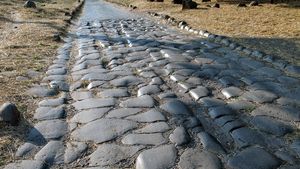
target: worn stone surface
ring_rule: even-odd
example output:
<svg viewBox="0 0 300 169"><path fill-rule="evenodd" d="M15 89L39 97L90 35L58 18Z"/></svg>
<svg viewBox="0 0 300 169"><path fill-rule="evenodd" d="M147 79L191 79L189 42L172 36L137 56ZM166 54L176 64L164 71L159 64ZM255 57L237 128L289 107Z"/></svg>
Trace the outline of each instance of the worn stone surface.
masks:
<svg viewBox="0 0 300 169"><path fill-rule="evenodd" d="M129 147L125 146L121 146L114 144L101 144L103 145L99 145L95 152L93 152L90 156L90 165L94 166L97 165L103 166L115 164L123 160L126 160L131 157L144 147L140 146L133 146Z"/></svg>
<svg viewBox="0 0 300 169"><path fill-rule="evenodd" d="M198 87L189 91L190 94L196 101L201 98L209 95L209 91L206 87L200 86L198 86Z"/></svg>
<svg viewBox="0 0 300 169"><path fill-rule="evenodd" d="M87 99L80 101L78 101L72 104L77 110L87 109L94 108L107 107L112 106L116 104L116 100L111 98L90 98L92 99Z"/></svg>
<svg viewBox="0 0 300 169"><path fill-rule="evenodd" d="M260 168L269 169L278 167L280 165L280 161L273 156L262 148L254 147L250 147L240 152L230 159L229 158L228 164L230 167L238 169L247 169Z"/></svg>
<svg viewBox="0 0 300 169"><path fill-rule="evenodd" d="M221 169L221 163L217 156L209 152L202 151L197 148L196 149L188 148L188 149L184 151L184 153L180 156L179 167L183 169L199 168L200 169Z"/></svg>
<svg viewBox="0 0 300 169"><path fill-rule="evenodd" d="M59 141L49 141L47 145L40 150L35 156L34 159L42 161L44 161L49 164L60 164L64 162L64 146L63 142Z"/></svg>
<svg viewBox="0 0 300 169"><path fill-rule="evenodd" d="M149 108L154 106L154 100L151 96L147 95L144 95L136 98L132 98L124 101L120 103L120 106L123 107L134 108L145 107L149 107Z"/></svg>
<svg viewBox="0 0 300 169"><path fill-rule="evenodd" d="M73 116L71 120L69 121L73 122L82 123L87 123L100 118L103 117L105 113L106 113L111 109L109 108L96 108L92 109L84 110L80 112Z"/></svg>
<svg viewBox="0 0 300 169"><path fill-rule="evenodd" d="M80 142L70 142L72 143L67 143L67 147L65 151L64 158L64 162L66 163L70 163L74 161L80 157L84 151L88 148L87 145L87 144Z"/></svg>
<svg viewBox="0 0 300 169"><path fill-rule="evenodd" d="M220 154L224 154L225 152L224 148L222 146L214 137L209 134L205 132L201 132L197 134L197 137L199 137L202 144L205 150L216 153Z"/></svg>
<svg viewBox="0 0 300 169"><path fill-rule="evenodd" d="M168 101L164 104L160 106L161 109L173 115L189 115L190 113L190 112L183 102L182 102L179 100L170 100L172 101Z"/></svg>
<svg viewBox="0 0 300 169"><path fill-rule="evenodd" d="M55 108L47 107L40 107L36 109L36 113L34 115L34 119L41 120L50 120L63 118L65 115L65 111L64 107L60 106Z"/></svg>
<svg viewBox="0 0 300 169"><path fill-rule="evenodd" d="M150 122L161 121L165 121L166 119L162 113L155 109L152 109L146 112L131 116L127 117L126 119L127 119L139 122Z"/></svg>
<svg viewBox="0 0 300 169"><path fill-rule="evenodd" d="M134 131L137 133L158 133L167 131L171 129L171 127L165 122L158 122L154 123L151 123L140 129Z"/></svg>
<svg viewBox="0 0 300 169"><path fill-rule="evenodd" d="M122 139L122 143L124 144L135 145L160 145L166 142L166 140L163 136L163 135L159 133L154 133L156 134L131 134L127 135Z"/></svg>
<svg viewBox="0 0 300 169"><path fill-rule="evenodd" d="M44 169L46 166L43 161L35 160L23 160L19 161L16 161L18 162L8 164L4 169L34 169L32 168L37 169Z"/></svg>
<svg viewBox="0 0 300 169"><path fill-rule="evenodd" d="M138 125L134 122L126 120L114 119L100 119L89 123L77 129L71 133L71 137L79 141L93 141L97 143L101 143L113 139L134 128ZM96 135L95 134L95 133L100 133Z"/></svg>
<svg viewBox="0 0 300 169"><path fill-rule="evenodd" d="M155 94L161 91L161 89L156 85L147 85L149 86L145 86L143 87L138 90L138 94L137 94L138 96L147 95Z"/></svg>
<svg viewBox="0 0 300 169"><path fill-rule="evenodd" d="M184 127L177 127L169 137L170 141L176 145L176 146L180 146L189 142L190 140L189 134L186 131Z"/></svg>
<svg viewBox="0 0 300 169"><path fill-rule="evenodd" d="M176 158L176 155L177 151L173 145L164 145L159 147L146 150L139 154L136 161L136 169L159 169L170 168L174 166Z"/></svg>
<svg viewBox="0 0 300 169"><path fill-rule="evenodd" d="M120 118L125 117L136 114L142 111L142 109L138 108L118 108L120 109L116 109L109 111L109 113L105 116L108 118Z"/></svg>

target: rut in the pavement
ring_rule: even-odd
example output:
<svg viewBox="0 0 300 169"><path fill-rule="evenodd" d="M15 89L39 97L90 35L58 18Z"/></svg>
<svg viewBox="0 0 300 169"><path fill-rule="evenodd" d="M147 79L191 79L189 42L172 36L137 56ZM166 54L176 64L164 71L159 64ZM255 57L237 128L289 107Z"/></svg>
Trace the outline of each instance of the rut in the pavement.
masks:
<svg viewBox="0 0 300 169"><path fill-rule="evenodd" d="M299 80L288 75L264 63L242 56L237 52L202 39L181 33L146 19L120 19L116 20L92 21L79 25L73 47L77 52L73 53L71 61L74 62L69 71L71 99L68 106L67 116L64 116L65 110L63 105L68 97L61 97L57 99L42 101L35 116L39 121L29 135L29 142L19 148L18 152L22 163L19 165L39 168L43 167L42 159L52 168L126 168L149 169L179 168L183 169L200 168L210 169L227 168L243 169L248 168L274 168L295 167L299 164L300 144L296 137L299 118ZM47 80L57 81L60 89L65 86L67 57L59 57L50 68L55 73L45 78ZM9 165L15 168L16 162ZM65 47L70 47L70 41Z"/></svg>

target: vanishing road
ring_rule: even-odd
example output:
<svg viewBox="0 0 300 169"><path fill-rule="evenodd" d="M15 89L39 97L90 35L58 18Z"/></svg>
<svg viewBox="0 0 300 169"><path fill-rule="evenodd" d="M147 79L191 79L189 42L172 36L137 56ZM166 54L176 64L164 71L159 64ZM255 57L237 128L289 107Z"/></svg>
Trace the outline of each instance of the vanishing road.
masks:
<svg viewBox="0 0 300 169"><path fill-rule="evenodd" d="M64 44L58 51L58 55L49 68L40 86L33 88L28 92L42 97L34 116L36 121L29 133L25 144L20 146L15 154L17 161L6 165L5 169L77 168L94 169L122 169L126 168L147 169L199 169L219 169L223 168L236 169L299 169L300 143L299 132L300 110L300 87L299 79L291 76L267 63L249 58L238 52L191 34L181 32L175 28L171 28L146 17L135 14L100 0L87 0L80 18Z"/></svg>

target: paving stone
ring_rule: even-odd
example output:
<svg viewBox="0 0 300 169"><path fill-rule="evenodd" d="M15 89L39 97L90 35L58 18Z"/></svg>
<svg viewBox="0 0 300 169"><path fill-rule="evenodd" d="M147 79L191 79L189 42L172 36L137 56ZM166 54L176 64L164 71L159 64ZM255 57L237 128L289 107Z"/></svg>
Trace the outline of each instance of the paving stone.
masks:
<svg viewBox="0 0 300 169"><path fill-rule="evenodd" d="M122 140L123 145L124 144L133 145L160 145L167 142L166 141L166 140L161 133L156 133L152 134L130 134L126 135Z"/></svg>
<svg viewBox="0 0 300 169"><path fill-rule="evenodd" d="M112 80L117 76L115 75L114 75L106 73L105 74L103 73L91 73L84 75L81 79L81 80L96 81L108 81Z"/></svg>
<svg viewBox="0 0 300 169"><path fill-rule="evenodd" d="M157 85L146 85L148 86L141 87L138 91L138 92L137 96L148 95L159 93L161 90Z"/></svg>
<svg viewBox="0 0 300 169"><path fill-rule="evenodd" d="M136 169L162 169L174 167L176 158L177 151L173 145L164 145L159 147L158 147L143 151L143 152L138 155L136 162Z"/></svg>
<svg viewBox="0 0 300 169"><path fill-rule="evenodd" d="M236 100L231 102L230 102L226 105L229 105L227 106L236 111L241 110L251 110L255 109L255 105L250 102L242 100Z"/></svg>
<svg viewBox="0 0 300 169"><path fill-rule="evenodd" d="M219 99L207 97L203 97L205 98L201 98L199 101L205 105L203 106L209 107L224 106L226 103L223 101Z"/></svg>
<svg viewBox="0 0 300 169"><path fill-rule="evenodd" d="M276 168L281 164L279 160L277 159L272 155L263 149L258 147L249 147L245 149L238 153L228 161L228 166L237 169L255 169L253 168L269 169Z"/></svg>
<svg viewBox="0 0 300 169"><path fill-rule="evenodd" d="M87 99L80 101L78 101L72 104L72 106L73 106L78 110L94 108L108 107L113 106L116 104L116 100L112 98L89 98L91 99Z"/></svg>
<svg viewBox="0 0 300 169"><path fill-rule="evenodd" d="M154 107L155 103L153 98L151 96L147 95L145 95L135 98L131 98L121 102L120 105L121 107L134 108L149 108Z"/></svg>
<svg viewBox="0 0 300 169"><path fill-rule="evenodd" d="M89 88L89 90L100 86L106 83L104 82L106 81L94 81L90 83L87 87L88 90Z"/></svg>
<svg viewBox="0 0 300 169"><path fill-rule="evenodd" d="M54 69L50 69L45 73L48 75L63 75L67 73L67 70L64 68L58 68Z"/></svg>
<svg viewBox="0 0 300 169"><path fill-rule="evenodd" d="M273 134L278 136L282 136L288 133L294 132L292 126L289 125L274 119L269 117L263 116L256 116L251 120L251 124L258 128L262 131Z"/></svg>
<svg viewBox="0 0 300 169"><path fill-rule="evenodd" d="M15 154L16 157L22 157L32 155L32 153L33 153L38 150L38 146L34 145L33 143L27 142L23 144L24 145L19 146L16 153Z"/></svg>
<svg viewBox="0 0 300 169"><path fill-rule="evenodd" d="M142 109L138 108L118 108L120 109L116 109L111 111L107 114L106 118L121 118L136 114L142 111Z"/></svg>
<svg viewBox="0 0 300 169"><path fill-rule="evenodd" d="M71 92L71 95L72 99L78 101L92 98L93 96L92 92L88 91L73 91L75 92Z"/></svg>
<svg viewBox="0 0 300 169"><path fill-rule="evenodd" d="M209 58L195 58L194 61L199 64L212 64L210 63L214 62L214 60Z"/></svg>
<svg viewBox="0 0 300 169"><path fill-rule="evenodd" d="M143 71L145 72L141 72L140 75L141 76L145 78L149 78L156 77L156 74L152 71Z"/></svg>
<svg viewBox="0 0 300 169"><path fill-rule="evenodd" d="M83 85L81 81L76 81L76 82L71 84L69 88L70 91L74 91L82 87L82 85Z"/></svg>
<svg viewBox="0 0 300 169"><path fill-rule="evenodd" d="M254 116L255 115L260 115L269 116L277 118L288 121L300 121L300 112L295 108L287 106L279 106L271 104L266 104L257 108L253 111L250 113Z"/></svg>
<svg viewBox="0 0 300 169"><path fill-rule="evenodd" d="M296 153L299 158L300 156L300 139L295 139L297 140L294 140L290 146L291 149Z"/></svg>
<svg viewBox="0 0 300 169"><path fill-rule="evenodd" d="M45 121L42 121L36 124L30 131L28 135L28 140L31 141L35 142L38 141L42 141L45 139L55 139L59 138L63 136L67 133L67 125L65 121L59 120L49 120Z"/></svg>
<svg viewBox="0 0 300 169"><path fill-rule="evenodd" d="M54 96L58 94L58 91L54 89L50 89L44 86L37 86L35 87L34 87L28 90L27 93L32 96L37 97L45 97Z"/></svg>
<svg viewBox="0 0 300 169"><path fill-rule="evenodd" d="M34 119L41 120L48 120L59 119L65 117L65 111L63 106L60 106L55 108L47 107L40 107L36 109L36 113L34 115Z"/></svg>
<svg viewBox="0 0 300 169"><path fill-rule="evenodd" d="M296 157L294 157L291 153L287 151L277 150L274 154L277 158L283 160L281 161L286 161L290 164L295 164L296 160L297 162Z"/></svg>
<svg viewBox="0 0 300 169"><path fill-rule="evenodd" d="M176 93L170 92L166 92L158 95L159 99L164 99L174 98L178 97L174 94Z"/></svg>
<svg viewBox="0 0 300 169"><path fill-rule="evenodd" d="M120 78L116 79L115 79L109 82L113 85L117 87L124 87L137 85L143 82L141 79L135 76L127 76L123 77Z"/></svg>
<svg viewBox="0 0 300 169"><path fill-rule="evenodd" d="M171 114L172 115L190 115L190 112L184 103L179 100L171 100L169 101L168 101L164 104L160 106L161 109Z"/></svg>
<svg viewBox="0 0 300 169"><path fill-rule="evenodd" d="M126 119L135 121L140 122L150 122L161 121L165 121L166 119L162 113L155 109L152 109L146 112L131 116L127 117Z"/></svg>
<svg viewBox="0 0 300 169"><path fill-rule="evenodd" d="M40 101L38 105L41 107L54 107L59 106L65 103L65 99L61 98L58 98L54 99L47 99Z"/></svg>
<svg viewBox="0 0 300 169"><path fill-rule="evenodd" d="M214 120L215 123L220 127L224 126L226 123L233 121L237 118L236 117L232 115L224 115L226 116L222 116Z"/></svg>
<svg viewBox="0 0 300 169"><path fill-rule="evenodd" d="M271 92L266 91L262 90L254 90L256 91L251 91L247 92L242 95L243 99L256 102L259 103L266 103L274 101L274 100L279 97L278 96Z"/></svg>
<svg viewBox="0 0 300 169"><path fill-rule="evenodd" d="M216 107L210 108L208 114L209 114L211 118L215 119L221 116L228 115L233 115L234 113L234 111L228 107L226 106L220 106Z"/></svg>
<svg viewBox="0 0 300 169"><path fill-rule="evenodd" d="M206 87L200 86L198 86L198 87L189 91L190 94L196 101L203 97L204 97L208 96L210 92L209 91Z"/></svg>
<svg viewBox="0 0 300 169"><path fill-rule="evenodd" d="M136 133L162 133L167 131L171 129L171 127L165 122L158 122L154 123L151 123L140 129L133 131Z"/></svg>
<svg viewBox="0 0 300 169"><path fill-rule="evenodd" d="M67 77L66 75L51 75L44 77L42 80L42 82L59 81L66 81Z"/></svg>
<svg viewBox="0 0 300 169"><path fill-rule="evenodd" d="M194 168L201 169L222 169L221 162L217 156L209 152L203 151L202 152L199 148L193 149L195 148L189 148L184 151L184 153L180 156L180 160L178 164L181 169L196 169Z"/></svg>
<svg viewBox="0 0 300 169"><path fill-rule="evenodd" d="M221 144L212 136L209 134L205 132L201 132L197 134L197 137L200 138L201 143L205 150L215 153L220 154L225 154L225 151Z"/></svg>
<svg viewBox="0 0 300 169"><path fill-rule="evenodd" d="M218 70L211 68L206 68L206 69L199 71L196 72L192 75L197 77L211 79L215 77L219 72Z"/></svg>
<svg viewBox="0 0 300 169"><path fill-rule="evenodd" d="M178 85L181 89L178 91L186 92L194 88L196 88L196 85L184 82L181 82L177 83ZM191 94L191 91L190 92Z"/></svg>
<svg viewBox="0 0 300 169"><path fill-rule="evenodd" d="M235 121L230 121L225 124L222 126L222 130L226 133L228 133L232 131L242 127L246 125L245 124L239 120L233 120Z"/></svg>
<svg viewBox="0 0 300 169"><path fill-rule="evenodd" d="M229 76L225 76L221 78L220 77L219 81L222 85L226 87L231 86L235 86L239 87L242 86L242 82L233 77Z"/></svg>
<svg viewBox="0 0 300 169"><path fill-rule="evenodd" d="M119 88L121 89L107 89L100 92L99 95L102 97L109 97L107 98L116 97L125 97L129 96L128 90L127 89L123 89Z"/></svg>
<svg viewBox="0 0 300 169"><path fill-rule="evenodd" d="M93 142L100 143L105 142L113 139L132 129L137 127L137 123L128 120L114 119L100 119L89 123L77 129L71 133L71 137L76 140L81 141L95 141ZM95 133L100 133L96 135L95 134Z"/></svg>
<svg viewBox="0 0 300 169"><path fill-rule="evenodd" d="M70 120L70 122L83 123L87 123L95 120L100 118L104 116L104 114L108 112L111 109L109 108L96 108L92 109L84 110L80 112L73 116Z"/></svg>
<svg viewBox="0 0 300 169"><path fill-rule="evenodd" d="M163 80L159 77L155 77L154 79L153 77L150 83L150 85L160 85L164 84Z"/></svg>
<svg viewBox="0 0 300 169"><path fill-rule="evenodd" d="M229 99L233 97L237 97L241 95L242 94L242 90L236 87L232 86L227 88L222 89L222 91L221 91L224 96L228 99Z"/></svg>
<svg viewBox="0 0 300 169"><path fill-rule="evenodd" d="M175 146L180 146L185 144L189 142L190 140L189 134L186 131L184 127L178 127L171 133L173 134L170 134L169 138L171 142L175 144Z"/></svg>
<svg viewBox="0 0 300 169"><path fill-rule="evenodd" d="M171 74L170 79L175 82L183 81L187 79L187 77L180 75L172 75Z"/></svg>
<svg viewBox="0 0 300 169"><path fill-rule="evenodd" d="M64 143L61 141L51 141L49 142L48 142L46 146L45 146L35 155L34 159L42 161L44 161L49 164L60 164L64 162Z"/></svg>
<svg viewBox="0 0 300 169"><path fill-rule="evenodd" d="M246 127L242 127L232 131L231 135L233 138L236 144L236 146L240 148L243 147L251 145L253 145L257 144L263 146L265 145L265 141L264 136L254 130Z"/></svg>
<svg viewBox="0 0 300 169"><path fill-rule="evenodd" d="M67 164L72 162L79 158L82 154L82 153L86 151L88 147L87 148L87 144L80 142L73 142L69 143L68 141L67 146L67 147L65 151L64 158L64 162L67 163Z"/></svg>
<svg viewBox="0 0 300 169"><path fill-rule="evenodd" d="M35 160L20 160L22 161L18 161L14 163L11 163L4 167L4 169L45 169L46 167L45 163L43 161Z"/></svg>
<svg viewBox="0 0 300 169"><path fill-rule="evenodd" d="M102 144L97 147L96 151L91 154L89 164L92 166L102 166L113 165L125 160L129 160L129 158L135 155L139 150L143 149L143 146L131 146L129 147L125 146L121 146L114 144Z"/></svg>

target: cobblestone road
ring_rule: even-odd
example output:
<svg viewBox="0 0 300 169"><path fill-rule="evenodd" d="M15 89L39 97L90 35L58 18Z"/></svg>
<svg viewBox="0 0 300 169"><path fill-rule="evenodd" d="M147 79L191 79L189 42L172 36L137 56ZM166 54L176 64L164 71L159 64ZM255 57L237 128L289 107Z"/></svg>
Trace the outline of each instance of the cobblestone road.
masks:
<svg viewBox="0 0 300 169"><path fill-rule="evenodd" d="M6 168L73 168L106 169L125 168L148 169L165 169L170 168L191 169L195 168L208 169L230 168L235 169L299 169L300 143L298 128L300 119L299 102L300 91L299 80L290 76L266 63L249 58L228 48L156 23L150 19L136 18L127 19L82 20L76 30L76 35L69 38L64 46L60 48L57 58L49 68L42 84L50 82L51 89L42 86L32 89L31 93L45 97L39 103L35 114L36 124L29 132L27 142L19 148L16 154L17 162L6 165Z"/></svg>

